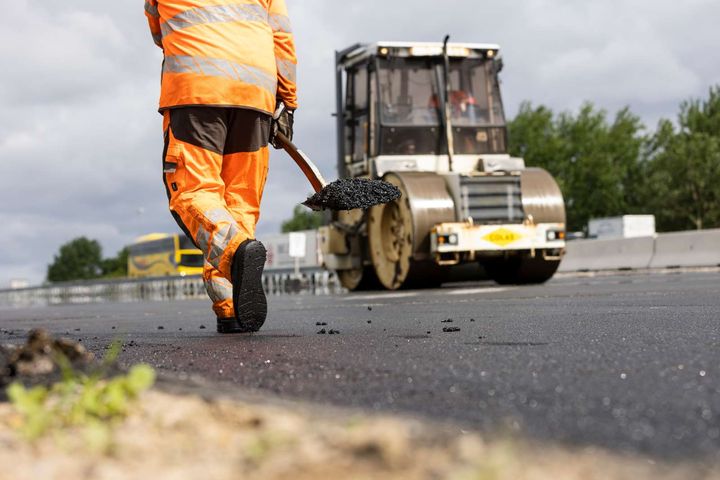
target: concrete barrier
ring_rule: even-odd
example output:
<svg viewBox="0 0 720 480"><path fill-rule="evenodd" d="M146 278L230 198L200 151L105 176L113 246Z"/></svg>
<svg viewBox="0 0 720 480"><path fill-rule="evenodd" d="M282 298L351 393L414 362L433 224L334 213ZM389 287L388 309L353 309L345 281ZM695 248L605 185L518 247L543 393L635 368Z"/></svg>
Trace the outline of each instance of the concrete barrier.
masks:
<svg viewBox="0 0 720 480"><path fill-rule="evenodd" d="M630 269L644 269L649 268L654 250L654 237L640 237L639 238L590 240L579 240L567 242L567 251L559 268L560 272L607 270Z"/></svg>
<svg viewBox="0 0 720 480"><path fill-rule="evenodd" d="M659 235L656 240L654 255L649 268L696 267L705 267L720 266L720 229L702 231L671 233Z"/></svg>

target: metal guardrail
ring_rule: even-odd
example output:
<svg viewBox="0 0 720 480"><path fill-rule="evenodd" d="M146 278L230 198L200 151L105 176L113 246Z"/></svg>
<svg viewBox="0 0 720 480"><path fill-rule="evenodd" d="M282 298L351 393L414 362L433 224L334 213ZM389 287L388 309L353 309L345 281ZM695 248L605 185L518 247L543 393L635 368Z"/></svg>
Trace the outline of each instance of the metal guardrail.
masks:
<svg viewBox="0 0 720 480"><path fill-rule="evenodd" d="M691 232L661 234L651 237L604 240L579 240L568 242L566 255L558 271L564 272L681 267L720 267L720 229ZM202 278L198 276L164 277L142 279L126 279L63 283L20 289L0 290L0 307L17 307L114 302L163 301L207 298ZM263 281L266 292L271 295L294 294L304 291L319 295L343 292L335 275L316 266L302 268L299 276L294 275L292 269L278 268L264 272Z"/></svg>
<svg viewBox="0 0 720 480"><path fill-rule="evenodd" d="M110 302L160 301L175 299L183 299L198 298L206 292L201 276L190 276L186 277L169 277L141 279L125 279L61 283L14 290L0 290L0 305L17 307Z"/></svg>
<svg viewBox="0 0 720 480"><path fill-rule="evenodd" d="M61 283L21 289L0 290L0 307L23 307L119 302L124 303L146 301L168 301L198 299L207 299L205 287L201 276L175 276L138 279L105 280ZM276 271L263 276L263 284L268 295L295 294L301 292L308 292L318 295L326 295L343 291L333 273L315 268L302 270L298 277L290 271Z"/></svg>

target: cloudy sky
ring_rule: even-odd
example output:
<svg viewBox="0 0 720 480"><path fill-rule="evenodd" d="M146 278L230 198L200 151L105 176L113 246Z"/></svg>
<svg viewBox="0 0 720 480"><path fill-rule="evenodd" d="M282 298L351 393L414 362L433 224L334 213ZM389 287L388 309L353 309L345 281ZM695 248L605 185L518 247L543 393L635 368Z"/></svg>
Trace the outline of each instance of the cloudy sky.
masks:
<svg viewBox="0 0 720 480"><path fill-rule="evenodd" d="M48 264L61 244L81 235L100 240L108 257L143 233L176 230L167 209L160 171L161 119L156 111L161 55L150 39L143 13L143 0L16 0L5 2L0 22L0 250L0 289L17 277L35 283L43 281ZM454 41L501 43L506 67L502 75L507 112L512 116L523 99L561 110L574 109L587 99L612 112L628 104L652 128L660 117L673 117L681 100L705 95L711 85L720 84L720 65L715 58L720 39L720 3L716 0L493 0L371 0L357 1L319 0L288 0L298 47L301 110L297 114L296 142L319 164L328 177L334 176L333 51L357 42L384 40L438 41L448 32ZM273 154L259 233L273 233L309 190L289 159L281 154Z"/></svg>

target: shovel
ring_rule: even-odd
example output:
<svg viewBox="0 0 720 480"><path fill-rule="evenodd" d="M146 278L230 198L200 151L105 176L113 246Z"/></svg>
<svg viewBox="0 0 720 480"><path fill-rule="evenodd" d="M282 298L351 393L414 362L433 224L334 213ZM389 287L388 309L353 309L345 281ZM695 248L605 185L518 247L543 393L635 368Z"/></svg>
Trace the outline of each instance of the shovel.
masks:
<svg viewBox="0 0 720 480"><path fill-rule="evenodd" d="M356 178L340 179L328 184L315 164L282 133L277 132L275 138L280 145L297 164L310 183L316 193L309 198L302 204L313 210L343 210L366 209L376 205L388 203L401 197L401 192L396 186L381 180L373 180Z"/></svg>

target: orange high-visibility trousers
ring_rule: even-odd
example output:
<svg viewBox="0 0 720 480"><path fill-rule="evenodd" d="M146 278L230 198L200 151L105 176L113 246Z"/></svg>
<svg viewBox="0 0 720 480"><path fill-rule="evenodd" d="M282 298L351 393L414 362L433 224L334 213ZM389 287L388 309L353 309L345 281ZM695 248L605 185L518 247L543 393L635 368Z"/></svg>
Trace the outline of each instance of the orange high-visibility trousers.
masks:
<svg viewBox="0 0 720 480"><path fill-rule="evenodd" d="M261 199L267 176L269 155L268 146L271 117L263 113L248 109L198 106L169 109L164 112L165 151L163 157L164 179L172 215L183 230L205 254L204 282L218 318L234 318L232 296L231 267L234 254L238 246L247 239L254 239L256 225L259 218Z"/></svg>

